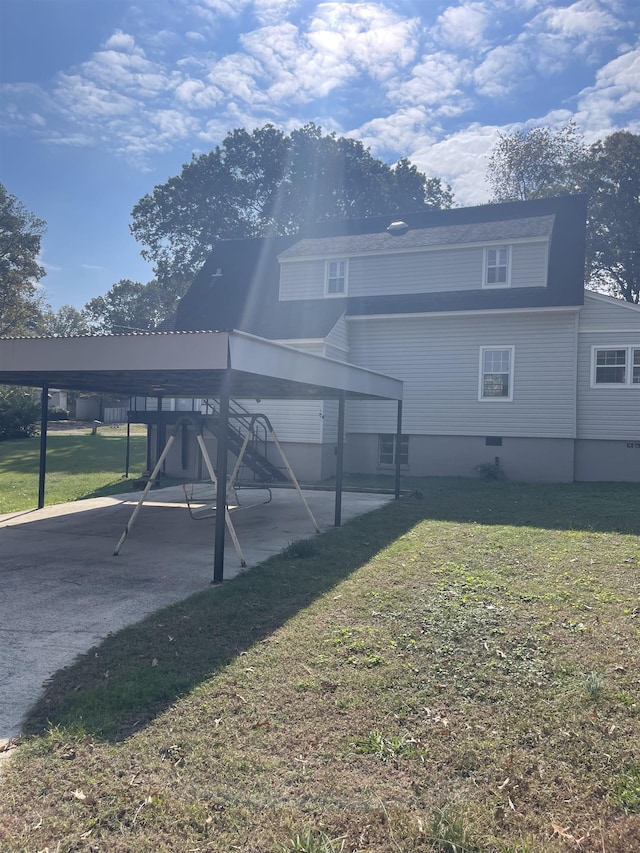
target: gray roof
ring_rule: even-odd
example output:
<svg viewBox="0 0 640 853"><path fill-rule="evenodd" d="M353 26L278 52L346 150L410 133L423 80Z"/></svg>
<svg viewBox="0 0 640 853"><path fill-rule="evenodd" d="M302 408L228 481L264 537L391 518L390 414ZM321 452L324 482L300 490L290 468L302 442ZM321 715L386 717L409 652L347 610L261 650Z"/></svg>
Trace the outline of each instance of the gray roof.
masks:
<svg viewBox="0 0 640 853"><path fill-rule="evenodd" d="M392 235L385 231L361 234L303 239L281 253L278 260L287 261L317 256L342 256L379 251L407 250L470 243L484 243L527 238L548 238L552 233L555 215L541 216L411 229L403 234Z"/></svg>

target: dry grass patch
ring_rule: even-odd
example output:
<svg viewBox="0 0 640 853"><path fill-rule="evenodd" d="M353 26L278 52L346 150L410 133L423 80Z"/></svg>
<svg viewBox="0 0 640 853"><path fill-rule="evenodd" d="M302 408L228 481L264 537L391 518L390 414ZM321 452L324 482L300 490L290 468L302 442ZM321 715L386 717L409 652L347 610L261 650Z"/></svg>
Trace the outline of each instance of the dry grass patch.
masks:
<svg viewBox="0 0 640 853"><path fill-rule="evenodd" d="M115 636L55 678L26 726L33 733L1 781L0 846L8 851L163 851L379 851L472 853L548 853L565 850L620 853L637 849L640 836L639 703L640 549L636 487L533 487L451 480L424 482L422 500L405 499L315 540L313 552L297 556L294 549L227 585L208 591Z"/></svg>

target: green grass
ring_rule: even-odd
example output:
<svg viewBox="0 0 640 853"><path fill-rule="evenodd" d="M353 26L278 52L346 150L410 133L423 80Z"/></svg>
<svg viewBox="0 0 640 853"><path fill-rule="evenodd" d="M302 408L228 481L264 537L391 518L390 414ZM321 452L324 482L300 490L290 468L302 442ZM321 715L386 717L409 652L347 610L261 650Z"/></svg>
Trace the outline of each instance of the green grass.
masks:
<svg viewBox="0 0 640 853"><path fill-rule="evenodd" d="M92 436L89 430L72 434L49 434L47 438L47 471L45 501L47 506L80 499L127 492L132 487L124 477L126 452L126 439L125 428L118 429L103 427L98 435ZM0 514L30 509L37 507L40 442L39 437L0 442ZM136 476L144 469L146 458L146 438L142 434L131 435L130 475Z"/></svg>
<svg viewBox="0 0 640 853"><path fill-rule="evenodd" d="M220 851L327 851L487 853L629 853L640 840L637 757L640 753L640 521L638 485L534 486L454 479L420 481L415 494L315 539L313 549L291 548L231 582L207 590L111 637L53 677L27 720L25 744L0 778L0 847L3 851Z"/></svg>

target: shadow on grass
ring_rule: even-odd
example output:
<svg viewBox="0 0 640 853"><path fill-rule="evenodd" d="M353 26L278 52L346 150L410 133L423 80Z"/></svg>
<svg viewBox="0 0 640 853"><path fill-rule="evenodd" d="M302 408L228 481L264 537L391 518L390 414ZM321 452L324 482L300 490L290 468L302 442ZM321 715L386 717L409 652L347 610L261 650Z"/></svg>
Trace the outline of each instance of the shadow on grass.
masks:
<svg viewBox="0 0 640 853"><path fill-rule="evenodd" d="M228 583L197 594L107 638L99 647L80 657L75 664L56 673L24 723L26 733L42 733L52 724L111 741L120 741L149 722L175 700L224 667L245 650L264 639L418 523L429 520L485 525L506 525L548 529L634 534L640 533L639 485L630 484L529 485L457 479L433 479L411 483L420 486L419 493L395 502L314 539L311 554L280 554Z"/></svg>
<svg viewBox="0 0 640 853"><path fill-rule="evenodd" d="M86 474L124 468L126 445L126 436L76 435L49 435L47 442L47 473ZM37 475L39 466L40 439L36 437L4 442L0 442L0 473L12 473L18 475L33 474ZM131 459L144 459L146 452L146 437L138 435L131 436Z"/></svg>
<svg viewBox="0 0 640 853"><path fill-rule="evenodd" d="M43 695L24 721L25 734L43 734L51 725L113 742L122 740L151 721L173 702L224 667L245 650L265 638L377 554L421 519L423 512L419 500L403 500L356 519L313 540L297 555L294 547L223 585L211 588L157 612L141 622L108 636L99 646L79 657L76 663L57 672L47 684Z"/></svg>
<svg viewBox="0 0 640 853"><path fill-rule="evenodd" d="M640 483L598 483L530 484L480 479L450 478L406 478L402 480L403 492L419 492L425 518L454 522L534 527L553 530L575 530L640 535ZM345 479L345 486L360 488L392 488L392 477L348 475Z"/></svg>

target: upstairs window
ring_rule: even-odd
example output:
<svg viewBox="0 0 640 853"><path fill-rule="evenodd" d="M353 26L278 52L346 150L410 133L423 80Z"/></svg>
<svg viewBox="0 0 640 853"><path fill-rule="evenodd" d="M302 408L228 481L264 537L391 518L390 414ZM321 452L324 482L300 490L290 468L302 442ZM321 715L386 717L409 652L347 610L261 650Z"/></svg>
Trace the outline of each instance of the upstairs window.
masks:
<svg viewBox="0 0 640 853"><path fill-rule="evenodd" d="M506 287L510 286L510 247L505 246L501 247L489 247L484 250L484 272L483 287Z"/></svg>
<svg viewBox="0 0 640 853"><path fill-rule="evenodd" d="M592 348L592 386L619 386L626 387L634 385L640 386L640 347L630 347Z"/></svg>
<svg viewBox="0 0 640 853"><path fill-rule="evenodd" d="M514 347L481 347L480 360L479 400L513 401L513 381Z"/></svg>
<svg viewBox="0 0 640 853"><path fill-rule="evenodd" d="M347 288L347 275L348 265L346 260L327 260L325 270L325 291L327 296L345 295Z"/></svg>

